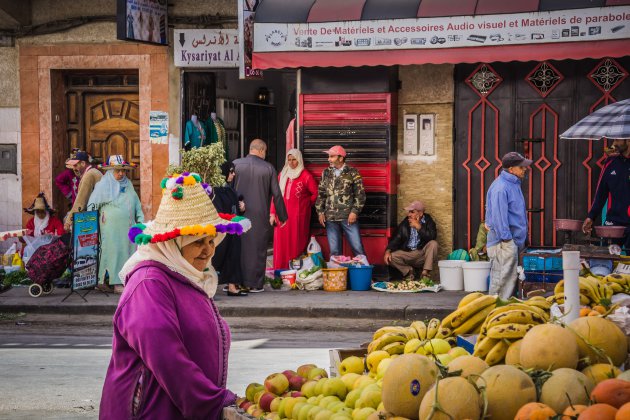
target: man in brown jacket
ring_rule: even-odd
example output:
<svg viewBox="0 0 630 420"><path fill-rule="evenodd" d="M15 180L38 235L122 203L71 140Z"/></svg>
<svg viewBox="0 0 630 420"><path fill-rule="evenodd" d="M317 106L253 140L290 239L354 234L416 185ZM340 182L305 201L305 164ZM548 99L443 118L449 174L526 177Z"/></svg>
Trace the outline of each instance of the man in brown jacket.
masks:
<svg viewBox="0 0 630 420"><path fill-rule="evenodd" d="M66 216L64 225L65 231L71 231L73 214L78 212L87 211L86 207L95 185L102 177L102 173L95 167L89 163L89 156L87 152L83 151L78 151L74 159L67 161L68 166L72 165L73 170L81 177L76 198L72 208Z"/></svg>

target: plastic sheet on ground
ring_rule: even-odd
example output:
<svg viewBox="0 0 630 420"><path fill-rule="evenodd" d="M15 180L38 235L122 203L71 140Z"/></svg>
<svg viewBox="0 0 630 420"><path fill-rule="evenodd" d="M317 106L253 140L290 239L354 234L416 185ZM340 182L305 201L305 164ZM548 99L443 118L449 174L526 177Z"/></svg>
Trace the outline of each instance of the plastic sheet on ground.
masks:
<svg viewBox="0 0 630 420"><path fill-rule="evenodd" d="M388 282L374 282L371 287L375 290L380 292L399 293L414 293L431 292L436 293L442 290L442 285L438 284L431 286L425 286L421 288L412 289L408 290L392 289L388 289L387 286Z"/></svg>

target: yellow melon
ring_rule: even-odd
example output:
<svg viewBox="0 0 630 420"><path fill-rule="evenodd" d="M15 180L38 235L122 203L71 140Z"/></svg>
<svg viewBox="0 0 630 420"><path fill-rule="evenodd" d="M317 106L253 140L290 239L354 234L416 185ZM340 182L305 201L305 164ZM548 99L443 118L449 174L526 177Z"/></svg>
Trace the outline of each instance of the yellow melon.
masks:
<svg viewBox="0 0 630 420"><path fill-rule="evenodd" d="M580 358L588 358L588 364L605 363L610 363L605 356L609 356L615 366L620 366L626 359L628 352L628 342L623 332L616 324L602 317L583 317L577 319L569 324L570 329L578 336L577 340ZM588 344L601 350L605 354L597 354Z"/></svg>
<svg viewBox="0 0 630 420"><path fill-rule="evenodd" d="M510 344L505 357L505 364L512 365L520 365L520 353L522 342L522 338Z"/></svg>
<svg viewBox="0 0 630 420"><path fill-rule="evenodd" d="M543 384L539 401L547 405L558 413L562 413L565 409L571 405L588 405L590 394L595 385L592 380L582 373L576 370L567 368L561 368L553 371L552 376Z"/></svg>
<svg viewBox="0 0 630 420"><path fill-rule="evenodd" d="M534 382L526 373L511 365L496 365L485 370L477 381L477 386L486 386L486 393L488 404L487 412L488 416L494 420L513 420L516 414L521 407L527 403L536 401L536 390Z"/></svg>
<svg viewBox="0 0 630 420"><path fill-rule="evenodd" d="M475 375L479 375L489 367L487 363L482 359L478 357L470 355L465 356L461 356L455 359L449 363L447 367L450 374L457 371L461 371L460 377L461 376L465 378L472 374Z"/></svg>
<svg viewBox="0 0 630 420"><path fill-rule="evenodd" d="M384 375L382 386L382 400L385 410L397 416L405 417L411 419L418 419L419 408L423 397L429 389L436 381L439 371L435 363L424 355L414 354L402 354L392 361Z"/></svg>
<svg viewBox="0 0 630 420"><path fill-rule="evenodd" d="M604 380L608 379L615 378L621 374L621 370L616 367L609 364L604 363L600 363L589 366L582 370L582 373L588 377L596 384Z"/></svg>
<svg viewBox="0 0 630 420"><path fill-rule="evenodd" d="M419 413L419 419L444 420L455 419L478 419L482 411L483 400L475 387L466 379L462 377L450 377L440 381L429 390L425 395L420 406ZM438 406L443 411L437 410Z"/></svg>
<svg viewBox="0 0 630 420"><path fill-rule="evenodd" d="M558 325L552 324L542 324L535 326L527 332L522 341L520 353L520 365L527 369L532 368L536 369L553 370L564 367L574 369L578 366L578 346L575 334L569 330Z"/></svg>

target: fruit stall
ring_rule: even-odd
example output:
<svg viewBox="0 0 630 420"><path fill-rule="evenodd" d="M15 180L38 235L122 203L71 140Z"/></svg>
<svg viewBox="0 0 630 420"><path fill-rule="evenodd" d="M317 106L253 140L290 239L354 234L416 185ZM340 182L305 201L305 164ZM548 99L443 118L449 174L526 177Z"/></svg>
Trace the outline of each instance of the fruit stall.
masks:
<svg viewBox="0 0 630 420"><path fill-rule="evenodd" d="M536 296L523 300L512 297L507 301L475 291L463 297L456 310L442 319L416 320L405 326L385 326L375 331L370 342L360 348L331 350L331 365L329 370L309 364L269 375L249 384L234 407L226 408L224 419L372 420L385 419L494 419L504 420L550 419L611 420L630 419L630 360L629 356L630 308L630 274L611 274L604 277L585 275L579 278L580 300L583 306L579 318L568 323L562 311L564 281L558 281L550 297Z"/></svg>

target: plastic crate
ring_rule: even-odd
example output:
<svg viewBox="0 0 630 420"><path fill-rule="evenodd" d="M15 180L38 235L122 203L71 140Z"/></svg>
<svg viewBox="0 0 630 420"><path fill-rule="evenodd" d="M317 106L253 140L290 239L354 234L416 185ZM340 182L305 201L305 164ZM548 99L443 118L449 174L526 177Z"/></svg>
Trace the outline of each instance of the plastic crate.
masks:
<svg viewBox="0 0 630 420"><path fill-rule="evenodd" d="M525 272L525 282L550 283L556 283L563 278L563 270L550 270L543 272Z"/></svg>
<svg viewBox="0 0 630 420"><path fill-rule="evenodd" d="M525 271L538 271L561 270L563 269L562 262L562 257L543 257L528 255L523 256L523 261L522 265Z"/></svg>
<svg viewBox="0 0 630 420"><path fill-rule="evenodd" d="M473 335L458 335L457 338L457 346L464 348L466 350L471 354L473 354L475 345L478 337L477 333Z"/></svg>

